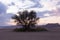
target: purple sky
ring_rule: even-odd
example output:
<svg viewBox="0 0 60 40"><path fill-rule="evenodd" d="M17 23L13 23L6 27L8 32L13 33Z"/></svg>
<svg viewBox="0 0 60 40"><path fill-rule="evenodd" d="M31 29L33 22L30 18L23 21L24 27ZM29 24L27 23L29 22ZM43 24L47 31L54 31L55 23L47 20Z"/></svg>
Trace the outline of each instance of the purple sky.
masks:
<svg viewBox="0 0 60 40"><path fill-rule="evenodd" d="M43 24L52 23L60 23L59 19L60 21L60 0L0 0L0 26L5 26L14 24L13 25L15 24L12 19L11 20L12 15L16 14L18 11L28 10L29 11L33 10L37 12L37 16L41 18L42 19L40 19L38 24ZM41 23L40 22L41 20Z"/></svg>

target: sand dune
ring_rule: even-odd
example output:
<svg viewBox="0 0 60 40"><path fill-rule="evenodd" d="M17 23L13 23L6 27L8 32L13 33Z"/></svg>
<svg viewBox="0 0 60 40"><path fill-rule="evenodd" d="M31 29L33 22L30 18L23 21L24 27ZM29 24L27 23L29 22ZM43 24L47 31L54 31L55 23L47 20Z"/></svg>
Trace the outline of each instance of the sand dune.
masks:
<svg viewBox="0 0 60 40"><path fill-rule="evenodd" d="M2 30L1 28L0 33L0 40L60 40L60 32L12 32L12 30Z"/></svg>

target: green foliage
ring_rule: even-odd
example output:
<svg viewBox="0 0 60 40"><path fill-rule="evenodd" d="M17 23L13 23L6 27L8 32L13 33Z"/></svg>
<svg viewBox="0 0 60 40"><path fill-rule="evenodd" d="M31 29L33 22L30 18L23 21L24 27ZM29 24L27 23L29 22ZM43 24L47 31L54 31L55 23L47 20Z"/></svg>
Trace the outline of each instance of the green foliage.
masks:
<svg viewBox="0 0 60 40"><path fill-rule="evenodd" d="M17 21L17 25L22 25L24 29L25 28L27 30L28 30L32 27L35 26L36 22L39 18L37 18L36 13L37 12L33 11L29 12L25 10L26 11L16 13L19 15L15 15L11 18L15 20L16 23Z"/></svg>
<svg viewBox="0 0 60 40"><path fill-rule="evenodd" d="M24 32L25 31L24 28L17 28L12 31L19 32Z"/></svg>
<svg viewBox="0 0 60 40"><path fill-rule="evenodd" d="M25 10L26 11L16 13L19 15L15 15L11 18L14 19L17 24L18 25L22 25L24 27L22 28L18 28L14 29L14 31L19 32L27 32L25 31L30 32L36 32L43 31L47 31L47 29L43 28L38 28L38 27L34 29L34 28L31 27L35 27L36 21L40 18L37 18L36 13L35 11L31 11L29 12Z"/></svg>
<svg viewBox="0 0 60 40"><path fill-rule="evenodd" d="M36 27L38 28L27 30L26 30L23 28L17 28L13 30L16 32L38 32L45 31L49 31L47 29L39 27L40 28Z"/></svg>
<svg viewBox="0 0 60 40"><path fill-rule="evenodd" d="M49 31L45 28L38 27L37 26L36 31L40 32L38 31Z"/></svg>

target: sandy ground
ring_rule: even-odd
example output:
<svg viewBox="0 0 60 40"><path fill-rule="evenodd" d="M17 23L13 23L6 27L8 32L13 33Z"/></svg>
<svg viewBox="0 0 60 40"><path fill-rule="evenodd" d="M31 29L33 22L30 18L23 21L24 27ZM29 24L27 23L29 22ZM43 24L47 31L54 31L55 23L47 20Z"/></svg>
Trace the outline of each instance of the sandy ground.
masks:
<svg viewBox="0 0 60 40"><path fill-rule="evenodd" d="M13 32L10 30L0 30L0 40L60 40L60 32Z"/></svg>

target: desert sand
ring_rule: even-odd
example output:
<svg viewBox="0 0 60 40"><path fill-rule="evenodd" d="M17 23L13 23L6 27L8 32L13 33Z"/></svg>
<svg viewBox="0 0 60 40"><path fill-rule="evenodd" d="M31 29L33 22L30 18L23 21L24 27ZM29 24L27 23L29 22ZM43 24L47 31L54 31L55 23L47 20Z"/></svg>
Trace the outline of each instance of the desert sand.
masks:
<svg viewBox="0 0 60 40"><path fill-rule="evenodd" d="M60 32L59 31L57 32L14 32L11 30L7 30L3 29L5 30L0 30L0 40L60 40Z"/></svg>

